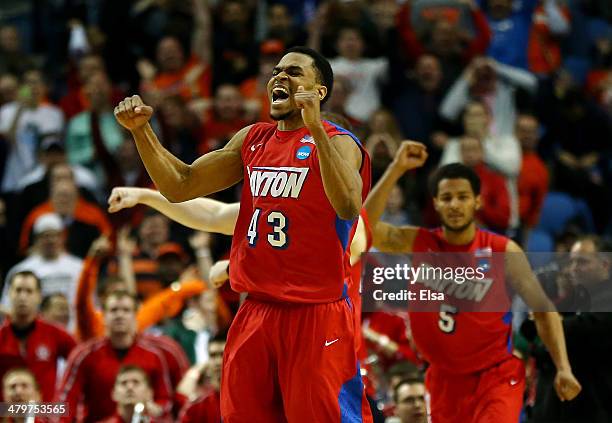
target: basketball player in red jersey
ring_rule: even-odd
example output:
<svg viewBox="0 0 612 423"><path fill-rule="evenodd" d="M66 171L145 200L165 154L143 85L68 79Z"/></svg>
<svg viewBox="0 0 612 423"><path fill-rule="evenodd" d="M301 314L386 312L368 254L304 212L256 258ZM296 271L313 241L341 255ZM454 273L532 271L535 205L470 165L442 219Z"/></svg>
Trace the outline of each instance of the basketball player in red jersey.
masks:
<svg viewBox="0 0 612 423"><path fill-rule="evenodd" d="M221 412L225 422L311 422L370 421L354 346L354 316L348 296L348 247L355 222L369 188L369 157L353 134L320 120L320 104L331 94L333 75L329 64L318 52L302 47L289 50L278 63L268 84L272 117L278 124L258 123L240 130L224 148L204 155L190 165L183 163L162 147L148 122L154 110L136 96L127 98L116 107L115 116L132 134L147 170L162 194L171 201L179 202L214 193L244 180L240 209L232 245L230 273L233 290L249 293L230 329L224 359L221 394Z"/></svg>
<svg viewBox="0 0 612 423"><path fill-rule="evenodd" d="M405 172L422 166L427 157L426 147L419 143L407 141L402 144L389 168L373 189L365 205L374 235L374 246L381 251L390 253L429 252L470 253L476 257L484 254L505 253L505 266L509 284L533 310L539 334L552 356L557 369L555 388L560 400L571 400L580 392L581 386L573 375L569 364L560 317L540 287L521 248L509 239L478 228L474 220L475 211L480 207L480 181L475 173L464 165L456 163L439 168L430 182L435 208L442 222L442 228L431 230L409 226L396 227L379 221L392 188ZM431 423L514 423L519 421L524 387L524 369L520 360L512 355L511 338L511 314L503 312L458 312L441 303L440 312L410 312L411 331L417 348L429 365L426 377L426 386L430 399ZM494 291L505 294L504 274L494 275L489 297Z"/></svg>

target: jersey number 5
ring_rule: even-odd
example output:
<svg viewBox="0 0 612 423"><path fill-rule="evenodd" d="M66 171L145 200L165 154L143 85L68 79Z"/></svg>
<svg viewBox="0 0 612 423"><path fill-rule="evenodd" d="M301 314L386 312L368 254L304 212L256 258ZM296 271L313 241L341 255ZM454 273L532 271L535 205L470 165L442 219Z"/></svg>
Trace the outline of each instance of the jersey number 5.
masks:
<svg viewBox="0 0 612 423"><path fill-rule="evenodd" d="M442 304L439 315L438 325L441 331L445 333L453 333L455 330L455 325L456 323L455 316L457 312L457 308L446 304Z"/></svg>
<svg viewBox="0 0 612 423"><path fill-rule="evenodd" d="M289 243L289 239L286 232L289 222L286 216L281 211L271 211L267 217L267 222L272 228L272 232L267 234L267 241L273 248L283 249L287 247ZM259 219L261 212L261 208L255 208L247 233L247 239L250 247L255 247L259 238L258 227Z"/></svg>

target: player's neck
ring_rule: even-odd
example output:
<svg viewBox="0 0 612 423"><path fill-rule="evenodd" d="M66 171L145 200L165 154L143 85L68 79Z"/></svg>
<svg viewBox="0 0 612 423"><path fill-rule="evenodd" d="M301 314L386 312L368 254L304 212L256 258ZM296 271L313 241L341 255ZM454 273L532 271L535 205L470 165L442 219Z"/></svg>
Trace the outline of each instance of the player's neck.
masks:
<svg viewBox="0 0 612 423"><path fill-rule="evenodd" d="M464 229L460 231L454 231L448 228L443 227L443 236L446 241L447 242L452 245L467 245L473 241L476 233L476 225L473 223Z"/></svg>
<svg viewBox="0 0 612 423"><path fill-rule="evenodd" d="M134 343L135 337L135 333L111 333L109 337L112 347L118 349L127 349L131 347Z"/></svg>
<svg viewBox="0 0 612 423"><path fill-rule="evenodd" d="M278 127L277 125L278 130L285 131L289 131L299 129L305 126L301 116L301 113L297 113L295 116L291 116L286 119L280 120L278 122Z"/></svg>
<svg viewBox="0 0 612 423"><path fill-rule="evenodd" d="M24 329L33 324L38 314L31 314L21 315L13 312L10 316L11 325L17 329Z"/></svg>

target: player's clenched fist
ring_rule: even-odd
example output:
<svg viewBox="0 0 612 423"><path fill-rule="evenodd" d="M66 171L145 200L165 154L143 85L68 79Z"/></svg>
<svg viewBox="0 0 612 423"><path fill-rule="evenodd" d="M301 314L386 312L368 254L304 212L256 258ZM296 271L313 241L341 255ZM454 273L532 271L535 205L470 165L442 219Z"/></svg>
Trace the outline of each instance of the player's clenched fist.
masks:
<svg viewBox="0 0 612 423"><path fill-rule="evenodd" d="M129 130L134 130L139 128L148 122L153 113L153 108L144 104L142 100L138 95L133 95L135 96L127 97L116 106L114 110L114 114L118 122L124 127Z"/></svg>
<svg viewBox="0 0 612 423"><path fill-rule="evenodd" d="M424 144L413 141L403 141L397 151L393 161L392 166L403 172L423 166L428 156L427 150Z"/></svg>
<svg viewBox="0 0 612 423"><path fill-rule="evenodd" d="M302 118L306 126L308 127L312 125L320 125L320 99L318 91L306 91L303 86L299 86L294 96L295 103L298 108L301 109Z"/></svg>
<svg viewBox="0 0 612 423"><path fill-rule="evenodd" d="M561 401L568 401L574 399L580 392L582 388L580 384L573 375L571 371L558 371L555 378L554 382L554 386L557 394Z"/></svg>
<svg viewBox="0 0 612 423"><path fill-rule="evenodd" d="M117 212L125 208L129 208L133 207L138 203L140 198L139 194L140 190L136 188L124 187L115 187L112 191L108 201L109 206L108 211L112 213Z"/></svg>

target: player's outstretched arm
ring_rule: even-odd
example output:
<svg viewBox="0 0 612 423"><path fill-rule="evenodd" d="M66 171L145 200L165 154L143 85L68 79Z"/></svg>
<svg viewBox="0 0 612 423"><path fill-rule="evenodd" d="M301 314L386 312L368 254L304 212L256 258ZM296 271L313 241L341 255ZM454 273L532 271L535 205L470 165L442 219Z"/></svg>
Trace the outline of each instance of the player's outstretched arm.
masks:
<svg viewBox="0 0 612 423"><path fill-rule="evenodd" d="M348 220L357 218L362 207L362 181L359 171L363 157L359 148L351 137L343 135L335 136L330 140L321 122L320 109L320 94L316 91L306 91L303 86L299 86L294 96L296 104L301 110L302 118L316 144L323 184L326 195L339 218Z"/></svg>
<svg viewBox="0 0 612 423"><path fill-rule="evenodd" d="M547 297L532 271L529 263L522 249L514 241L509 241L506 251L505 263L511 286L521 297L534 313L537 332L549 352L557 370L557 374L554 383L556 392L561 401L570 400L576 397L582 388L580 384L573 375L568 357L561 318L551 301Z"/></svg>
<svg viewBox="0 0 612 423"><path fill-rule="evenodd" d="M206 232L214 232L232 236L239 212L239 203L225 203L207 198L199 198L179 203L172 203L157 191L145 188L125 187L116 187L112 191L108 200L109 212L113 213L125 208L131 208L138 204L143 204L153 208L175 221L190 228Z"/></svg>
<svg viewBox="0 0 612 423"><path fill-rule="evenodd" d="M373 233L373 245L382 252L399 253L410 252L415 238L418 231L418 227L408 226L395 226L380 221L381 216L385 210L388 198L393 188L403 174L409 170L422 166L427 158L426 147L421 143L410 141L404 141L398 150L393 161L370 193L366 201L365 206Z"/></svg>
<svg viewBox="0 0 612 423"><path fill-rule="evenodd" d="M148 173L162 194L172 202L180 202L208 195L234 185L242 179L243 173L241 154L241 147L250 127L244 128L233 137L224 148L209 153L199 158L191 165L185 164L162 146L149 123L151 117L153 113L153 108L144 104L138 95L127 97L114 109L115 117L120 124L131 132L142 160Z"/></svg>

